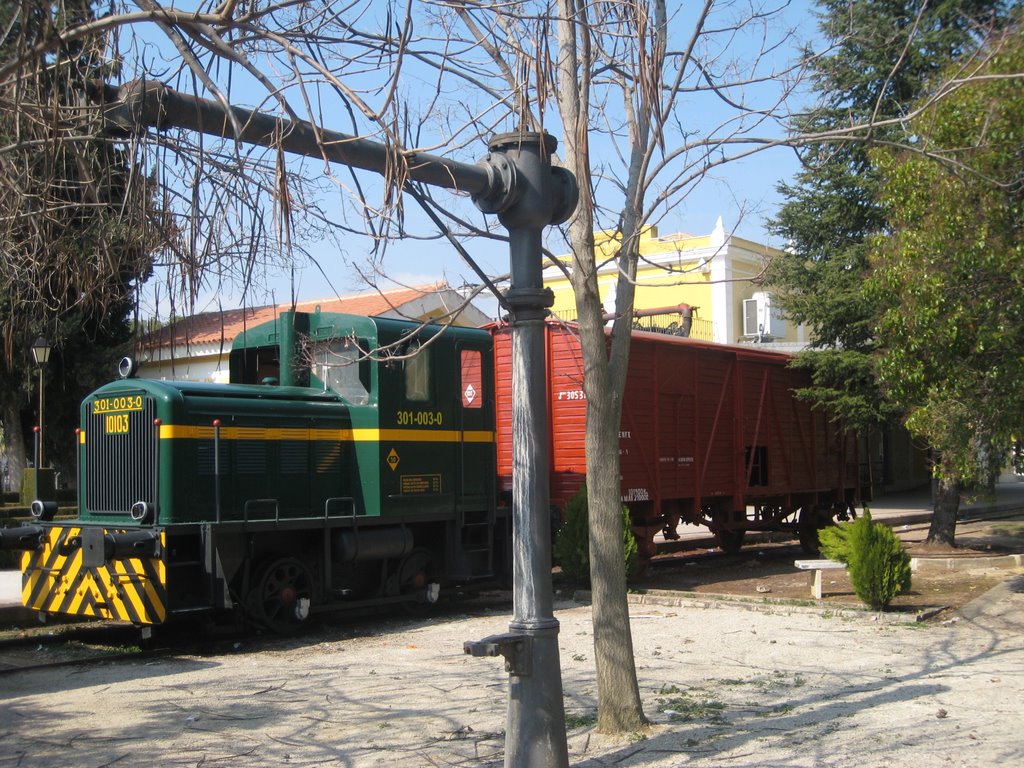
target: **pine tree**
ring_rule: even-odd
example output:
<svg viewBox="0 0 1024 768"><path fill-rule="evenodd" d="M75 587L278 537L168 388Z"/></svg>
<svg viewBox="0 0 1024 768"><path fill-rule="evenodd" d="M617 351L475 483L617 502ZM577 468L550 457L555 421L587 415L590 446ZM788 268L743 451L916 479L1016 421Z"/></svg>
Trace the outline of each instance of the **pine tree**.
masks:
<svg viewBox="0 0 1024 768"><path fill-rule="evenodd" d="M788 255L774 260L767 279L790 318L810 325L813 348L800 356L797 364L811 371L813 386L800 395L827 408L850 428L866 431L878 426L896 414L879 391L875 357L877 312L864 293L864 281L870 270L868 238L886 229L885 213L877 202L879 178L869 159L867 146L858 142L813 145L802 157L804 168L793 183L778 187L787 199L771 228L787 242ZM814 59L813 68L819 107L793 124L802 133L903 116L949 62L975 50L983 38L982 33L1005 15L1003 2L942 2L925 4L898 0L818 0L821 35L832 44L833 54ZM883 139L903 128L877 129L874 138Z"/></svg>
<svg viewBox="0 0 1024 768"><path fill-rule="evenodd" d="M879 610L884 609L897 595L910 589L912 575L909 555L904 551L901 543L891 529L882 523L873 522L869 510L865 509L863 515L851 524L823 529L821 533L822 552L828 557L847 564L855 593L866 605Z"/></svg>
<svg viewBox="0 0 1024 768"><path fill-rule="evenodd" d="M12 478L16 479L25 460L23 433L35 421L34 386L28 347L42 333L55 349L46 370L46 456L58 459L63 452L67 471L74 467L71 459L73 426L77 423L77 402L98 381L97 357L127 338L134 288L149 274L157 231L153 225L152 184L135 171L130 155L102 137L96 111L85 101L85 83L90 80L111 78L117 71L106 59L104 35L62 38L61 31L92 20L94 0L27 0L0 6L0 60L20 62L14 74L0 84L0 251L5 256L0 262L0 421ZM34 54L37 44L55 39L63 41L49 53Z"/></svg>
<svg viewBox="0 0 1024 768"><path fill-rule="evenodd" d="M575 495L567 502L563 517L563 521L554 543L553 553L555 561L566 575L574 580L586 583L590 582L590 547L589 516L586 486L584 484ZM638 546L631 529L631 522L628 508L622 506L622 531L624 555L624 569L627 576L632 575L636 570L638 563Z"/></svg>

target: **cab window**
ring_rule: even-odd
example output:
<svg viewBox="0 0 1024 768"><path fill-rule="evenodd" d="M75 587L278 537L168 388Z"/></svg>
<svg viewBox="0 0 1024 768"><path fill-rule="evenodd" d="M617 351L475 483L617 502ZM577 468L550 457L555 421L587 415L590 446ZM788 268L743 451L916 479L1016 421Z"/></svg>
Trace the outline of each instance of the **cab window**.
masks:
<svg viewBox="0 0 1024 768"><path fill-rule="evenodd" d="M232 383L263 384L278 384L280 377L279 349L277 345L233 350L230 354L230 379Z"/></svg>
<svg viewBox="0 0 1024 768"><path fill-rule="evenodd" d="M325 343L317 344L314 353L315 372L326 388L332 390L350 403L356 405L366 405L369 401L369 364L361 352L359 343L353 339L333 339Z"/></svg>
<svg viewBox="0 0 1024 768"><path fill-rule="evenodd" d="M406 354L410 355L404 359L405 391L405 399L414 402L425 402L431 399L430 383L431 377L431 348L410 344L407 348Z"/></svg>

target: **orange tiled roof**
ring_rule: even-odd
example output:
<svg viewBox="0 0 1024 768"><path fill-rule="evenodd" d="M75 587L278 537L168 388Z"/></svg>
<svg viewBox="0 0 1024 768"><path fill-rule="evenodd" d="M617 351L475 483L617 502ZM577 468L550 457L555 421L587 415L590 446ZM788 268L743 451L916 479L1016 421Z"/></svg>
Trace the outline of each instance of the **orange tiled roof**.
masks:
<svg viewBox="0 0 1024 768"><path fill-rule="evenodd" d="M291 304L281 304L206 312L182 318L145 336L141 342L144 347L155 348L170 346L221 344L227 346L246 329L274 319L279 313L291 309ZM384 314L435 291L448 288L443 284L410 288L401 288L384 291L376 291L339 297L296 302L295 310L310 312L318 307L323 311L369 316Z"/></svg>

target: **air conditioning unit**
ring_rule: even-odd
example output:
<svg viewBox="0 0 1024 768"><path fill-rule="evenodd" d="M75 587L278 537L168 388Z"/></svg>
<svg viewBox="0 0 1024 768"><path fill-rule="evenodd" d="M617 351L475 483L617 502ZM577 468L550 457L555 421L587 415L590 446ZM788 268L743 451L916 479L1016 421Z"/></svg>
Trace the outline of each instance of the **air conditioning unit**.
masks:
<svg viewBox="0 0 1024 768"><path fill-rule="evenodd" d="M781 314L773 305L771 295L766 292L756 292L752 298L743 300L743 336L767 339L784 336L786 331L784 322Z"/></svg>

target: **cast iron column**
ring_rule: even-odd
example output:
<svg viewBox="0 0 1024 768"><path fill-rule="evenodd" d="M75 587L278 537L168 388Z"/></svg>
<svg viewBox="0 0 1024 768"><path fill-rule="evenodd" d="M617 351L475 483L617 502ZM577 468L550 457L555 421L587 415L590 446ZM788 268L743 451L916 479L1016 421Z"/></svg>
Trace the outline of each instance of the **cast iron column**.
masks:
<svg viewBox="0 0 1024 768"><path fill-rule="evenodd" d="M543 288L542 230L548 225L565 221L574 209L578 196L574 178L566 169L551 167L550 158L558 142L548 134L518 133L495 136L489 143L490 153L485 163L504 177L511 200L475 200L483 211L496 213L509 232L511 284L505 296L511 309L512 343L513 453L513 614L508 633L465 645L467 653L505 656L510 678L504 765L510 768L559 768L568 762L558 644L559 622L554 618L551 569L544 318L554 299L550 289Z"/></svg>

